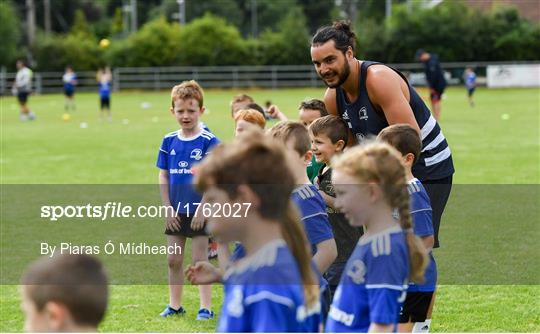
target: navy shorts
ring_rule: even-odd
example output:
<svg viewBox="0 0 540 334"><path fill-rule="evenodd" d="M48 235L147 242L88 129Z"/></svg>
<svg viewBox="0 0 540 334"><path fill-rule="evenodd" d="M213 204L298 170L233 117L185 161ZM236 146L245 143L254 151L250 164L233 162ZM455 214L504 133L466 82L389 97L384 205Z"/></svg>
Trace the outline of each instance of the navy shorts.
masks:
<svg viewBox="0 0 540 334"><path fill-rule="evenodd" d="M101 109L110 109L110 98L108 97L101 97L100 101L100 105Z"/></svg>
<svg viewBox="0 0 540 334"><path fill-rule="evenodd" d="M469 97L472 96L475 90L475 87L471 87L473 88L468 88L467 91L468 91L468 95Z"/></svg>
<svg viewBox="0 0 540 334"><path fill-rule="evenodd" d="M29 93L27 92L22 91L17 93L17 98L20 104L26 104L28 99Z"/></svg>
<svg viewBox="0 0 540 334"><path fill-rule="evenodd" d="M434 232L435 243L434 244L434 248L439 248L439 229L443 212L448 201L452 186L452 175L449 176L441 179L433 180L423 180L421 181L430 199L432 210L432 217Z"/></svg>
<svg viewBox="0 0 540 334"><path fill-rule="evenodd" d="M441 100L443 92L444 92L444 88L440 89L431 88L430 91L430 97L432 102L436 102Z"/></svg>
<svg viewBox="0 0 540 334"><path fill-rule="evenodd" d="M75 89L64 89L64 93L67 97L71 97L73 96L75 91L73 90Z"/></svg>

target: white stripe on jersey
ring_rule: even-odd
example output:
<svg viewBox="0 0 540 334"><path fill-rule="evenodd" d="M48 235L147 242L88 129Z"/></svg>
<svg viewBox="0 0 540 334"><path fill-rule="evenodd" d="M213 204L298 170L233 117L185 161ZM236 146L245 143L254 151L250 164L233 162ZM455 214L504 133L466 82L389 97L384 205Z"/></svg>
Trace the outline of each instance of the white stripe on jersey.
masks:
<svg viewBox="0 0 540 334"><path fill-rule="evenodd" d="M168 152L160 148L160 151L165 153L166 154L170 154Z"/></svg>
<svg viewBox="0 0 540 334"><path fill-rule="evenodd" d="M302 217L301 220L305 220L319 215L327 216L327 213L325 212L321 212L313 214L306 216Z"/></svg>
<svg viewBox="0 0 540 334"><path fill-rule="evenodd" d="M250 304L264 300L269 300L275 303L278 303L286 306L290 308L294 308L294 302L292 299L279 295L273 293L269 291L262 291L253 295L247 296L244 300L245 305L250 305Z"/></svg>
<svg viewBox="0 0 540 334"><path fill-rule="evenodd" d="M430 166L438 163L450 157L451 153L450 149L451 148L447 147L445 149L431 157L428 157L424 159L425 163L426 166Z"/></svg>
<svg viewBox="0 0 540 334"><path fill-rule="evenodd" d="M311 198L315 196L315 193L314 193L309 185L298 186L295 190L292 191L298 193L301 198L301 199L305 200L306 199Z"/></svg>
<svg viewBox="0 0 540 334"><path fill-rule="evenodd" d="M371 246L372 253L373 257L377 257L383 255L389 255L391 252L391 245L390 234L386 233L384 234L378 235L372 243Z"/></svg>
<svg viewBox="0 0 540 334"><path fill-rule="evenodd" d="M424 140L429 134L432 131L436 124L436 120L435 119L431 114L430 117L426 123L424 125L421 130L421 139Z"/></svg>
<svg viewBox="0 0 540 334"><path fill-rule="evenodd" d="M431 142L422 149L422 152L433 149L434 148L440 144L441 142L445 140L445 138L442 132L442 130Z"/></svg>
<svg viewBox="0 0 540 334"><path fill-rule="evenodd" d="M425 208L423 209L415 210L410 212L410 214L411 214L423 211L432 211L432 209L430 208Z"/></svg>
<svg viewBox="0 0 540 334"><path fill-rule="evenodd" d="M165 135L164 138L166 138L176 136L179 134L179 130L178 130L171 132Z"/></svg>
<svg viewBox="0 0 540 334"><path fill-rule="evenodd" d="M367 237L365 235L360 238L358 244L361 245L366 245L371 242L373 241L382 235L387 234L389 235L395 233L399 233L403 232L402 228L398 225L396 225L378 233L374 235Z"/></svg>
<svg viewBox="0 0 540 334"><path fill-rule="evenodd" d="M408 287L408 285L402 285L384 284L367 284L365 285L366 289L379 289L383 288L395 290L402 291L406 290Z"/></svg>
<svg viewBox="0 0 540 334"><path fill-rule="evenodd" d="M203 129L202 132L202 134L207 136L211 138L214 138L215 136L215 135L208 131Z"/></svg>

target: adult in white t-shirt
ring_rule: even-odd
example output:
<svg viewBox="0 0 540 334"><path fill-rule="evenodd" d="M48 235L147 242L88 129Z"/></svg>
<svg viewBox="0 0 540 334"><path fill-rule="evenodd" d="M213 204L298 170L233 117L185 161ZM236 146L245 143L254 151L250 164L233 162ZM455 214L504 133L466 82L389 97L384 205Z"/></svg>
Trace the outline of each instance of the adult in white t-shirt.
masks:
<svg viewBox="0 0 540 334"><path fill-rule="evenodd" d="M13 87L13 92L17 97L20 107L20 119L23 121L30 120L34 120L36 117L34 113L29 109L28 105L28 98L31 93L31 84L33 72L26 66L23 60L18 60L16 64L18 70L16 76L15 81Z"/></svg>

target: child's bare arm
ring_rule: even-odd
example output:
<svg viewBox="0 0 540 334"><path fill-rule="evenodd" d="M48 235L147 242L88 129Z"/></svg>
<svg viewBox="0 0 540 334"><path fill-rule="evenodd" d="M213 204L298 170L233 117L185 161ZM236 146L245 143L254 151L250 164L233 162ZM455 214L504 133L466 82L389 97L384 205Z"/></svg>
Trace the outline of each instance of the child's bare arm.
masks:
<svg viewBox="0 0 540 334"><path fill-rule="evenodd" d="M335 198L331 196L330 196L322 191L323 190L319 190L319 192L323 198L325 202L326 205L331 208L333 209L336 207L334 206Z"/></svg>
<svg viewBox="0 0 540 334"><path fill-rule="evenodd" d="M426 248L426 250L430 251L433 249L434 243L434 236L433 235L424 237L421 238L423 243Z"/></svg>
<svg viewBox="0 0 540 334"><path fill-rule="evenodd" d="M333 263L337 256L337 247L334 239L333 238L321 242L316 245L317 251L313 257L313 261L317 267L318 271L322 273L326 272L332 263Z"/></svg>

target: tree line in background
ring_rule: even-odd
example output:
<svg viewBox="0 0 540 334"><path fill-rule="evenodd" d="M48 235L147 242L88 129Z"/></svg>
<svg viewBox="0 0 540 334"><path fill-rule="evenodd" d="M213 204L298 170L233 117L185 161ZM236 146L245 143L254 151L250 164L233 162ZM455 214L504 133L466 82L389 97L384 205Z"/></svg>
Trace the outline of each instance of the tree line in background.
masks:
<svg viewBox="0 0 540 334"><path fill-rule="evenodd" d="M31 55L36 70L61 71L69 63L77 70L94 70L101 66L171 66L175 65L196 66L231 65L289 65L310 64L309 48L311 36L318 27L344 16L353 19L358 39L357 55L361 58L391 63L412 62L416 48L422 48L439 54L442 61L499 61L540 59L540 24L527 21L520 17L517 10L511 7L500 7L488 13L472 9L458 1L446 1L432 9L422 8L415 3L411 6L403 0L395 0L391 19L384 19L384 1L372 0L343 0L339 2L311 0L257 0L257 25L254 31L252 12L253 0L232 0L186 1L186 24L181 27L174 15L178 10L177 0L144 0L137 3L140 26L137 31L129 32L122 8L123 0L88 1L84 0L51 1L53 17L50 33L39 29L34 44L25 48L23 17L24 1L16 2L9 0L0 3L0 35L2 39L0 57L0 65L13 70L15 58ZM38 26L44 24L40 20L40 6L36 6ZM98 43L105 38L111 40L108 46Z"/></svg>

